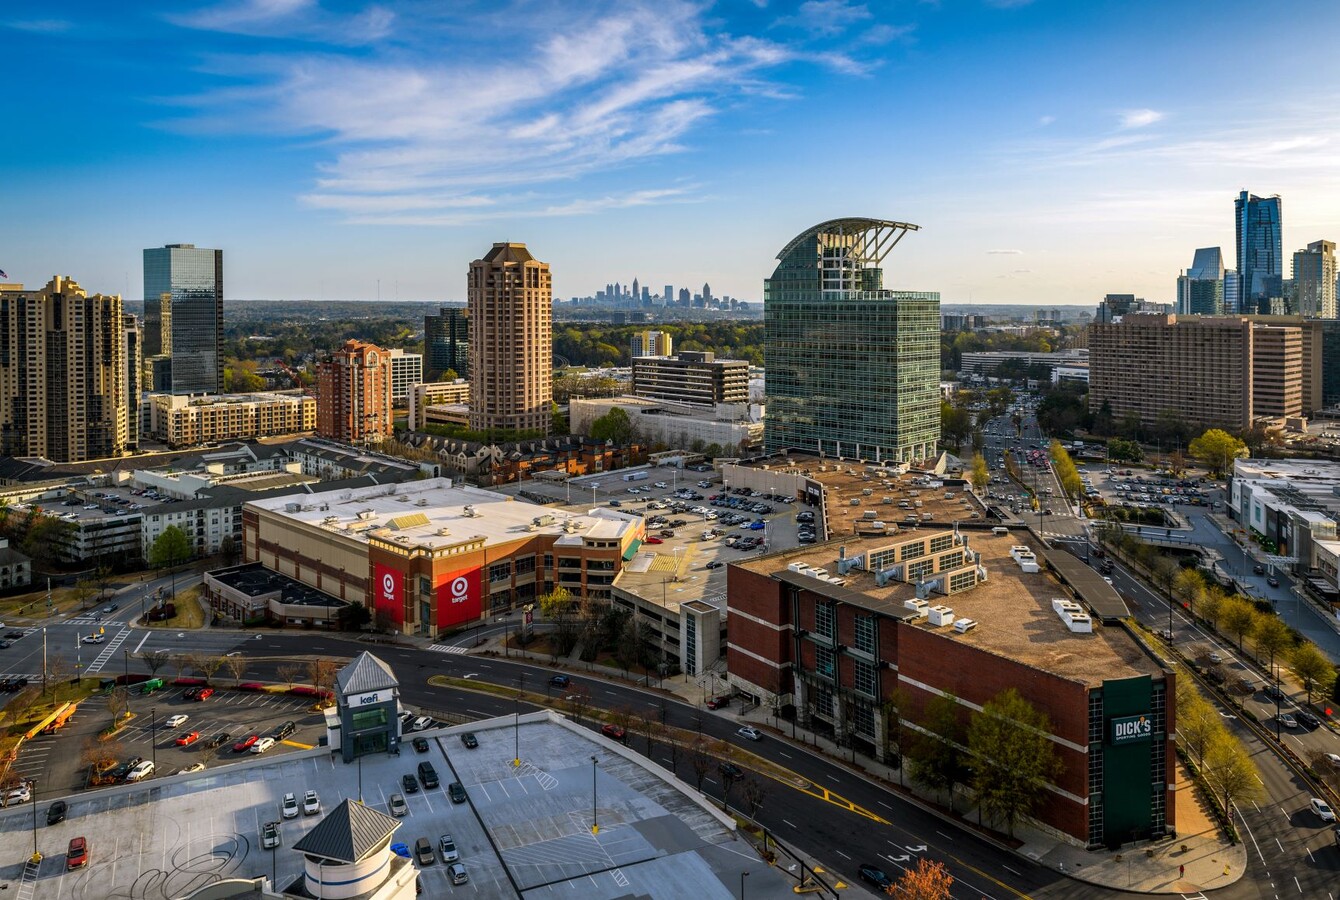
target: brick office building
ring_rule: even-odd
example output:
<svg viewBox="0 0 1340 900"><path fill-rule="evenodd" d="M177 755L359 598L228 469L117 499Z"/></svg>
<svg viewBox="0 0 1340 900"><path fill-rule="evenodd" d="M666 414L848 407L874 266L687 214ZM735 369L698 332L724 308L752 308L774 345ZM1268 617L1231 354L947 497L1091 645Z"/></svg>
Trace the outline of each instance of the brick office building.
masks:
<svg viewBox="0 0 1340 900"><path fill-rule="evenodd" d="M1174 819L1174 675L1125 629L1094 622L1016 537L920 530L807 547L731 564L728 574L727 666L732 684L766 705L793 706L799 722L885 759L891 706L900 690L907 697L904 718L917 723L930 696L953 695L961 706L965 723L972 712L1011 686L1052 722L1050 739L1064 768L1036 813L1041 823L1088 847L1097 847L1165 833Z"/></svg>

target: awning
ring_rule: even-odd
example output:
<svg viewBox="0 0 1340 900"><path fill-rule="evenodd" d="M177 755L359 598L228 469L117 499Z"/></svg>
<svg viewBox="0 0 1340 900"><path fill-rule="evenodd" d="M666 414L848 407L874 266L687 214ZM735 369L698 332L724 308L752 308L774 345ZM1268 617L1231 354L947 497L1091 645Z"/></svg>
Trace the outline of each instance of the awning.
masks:
<svg viewBox="0 0 1340 900"><path fill-rule="evenodd" d="M627 562L633 558L644 542L639 539L634 539L629 546L624 552L622 556L623 561Z"/></svg>

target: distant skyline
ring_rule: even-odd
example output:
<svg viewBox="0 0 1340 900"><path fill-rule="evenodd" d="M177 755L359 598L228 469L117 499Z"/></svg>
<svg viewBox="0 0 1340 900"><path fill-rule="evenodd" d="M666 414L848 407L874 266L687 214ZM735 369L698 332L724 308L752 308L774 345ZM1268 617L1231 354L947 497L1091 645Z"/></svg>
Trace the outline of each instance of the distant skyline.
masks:
<svg viewBox="0 0 1340 900"><path fill-rule="evenodd" d="M1094 3L1069 0L750 0L642 2L224 0L113 4L81 0L10 0L0 11L0 77L9 85L0 167L6 215L0 227L0 270L32 287L65 273L89 290L142 299L141 250L174 242L224 249L228 299L376 299L427 300L464 301L467 268L497 241L523 241L552 266L555 298L592 295L608 282L713 286L713 293L757 301L785 242L817 222L844 215L889 218L919 225L885 261L887 288L938 291L948 303L1096 304L1107 292L1174 301L1176 277L1200 247L1221 246L1226 266L1235 266L1233 201L1240 190L1282 197L1284 259L1314 240L1340 240L1340 116L1324 92L1340 75L1332 45L1340 6L1287 0L1264 13L1259 1Z"/></svg>

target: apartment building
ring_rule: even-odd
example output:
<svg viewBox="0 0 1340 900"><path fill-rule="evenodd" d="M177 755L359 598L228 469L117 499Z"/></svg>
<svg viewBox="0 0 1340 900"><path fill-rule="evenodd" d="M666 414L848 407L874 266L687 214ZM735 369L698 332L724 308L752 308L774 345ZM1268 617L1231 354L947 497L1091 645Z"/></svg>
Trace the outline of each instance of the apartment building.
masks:
<svg viewBox="0 0 1340 900"><path fill-rule="evenodd" d="M317 403L315 398L298 394L258 393L199 397L188 397L170 394L152 394L148 396L150 411L150 431L153 436L173 448L189 447L207 443L310 432L316 429Z"/></svg>
<svg viewBox="0 0 1340 900"><path fill-rule="evenodd" d="M630 354L631 358L655 356L656 357L668 357L673 355L673 342L672 335L668 332L657 330L646 330L632 334L630 342Z"/></svg>
<svg viewBox="0 0 1340 900"><path fill-rule="evenodd" d="M1303 408L1302 398L1303 376L1303 335L1302 328L1260 324L1254 324L1252 331L1253 345L1252 400L1254 417L1276 419L1301 416Z"/></svg>
<svg viewBox="0 0 1340 900"><path fill-rule="evenodd" d="M391 375L391 400L394 405L402 406L407 402L409 391L412 386L423 382L424 359L421 354L407 352L402 349L389 349L388 353L390 361Z"/></svg>
<svg viewBox="0 0 1340 900"><path fill-rule="evenodd" d="M470 397L470 383L463 378L448 382L432 382L412 385L408 392L408 414L407 427L411 432L420 429L428 420L427 408L438 406L468 404Z"/></svg>
<svg viewBox="0 0 1340 900"><path fill-rule="evenodd" d="M552 283L549 265L536 259L523 243L496 243L484 257L471 263L468 278L468 315L470 323L470 425L473 430L537 431L546 435L550 429L552 394Z"/></svg>
<svg viewBox="0 0 1340 900"><path fill-rule="evenodd" d="M681 352L676 357L645 356L632 358L632 394L645 399L709 406L726 403L748 404L748 363L742 360L716 359L712 352Z"/></svg>
<svg viewBox="0 0 1340 900"><path fill-rule="evenodd" d="M392 433L391 365L389 352L367 342L349 340L327 360L318 364L317 432L320 436L340 441L362 442L367 441L379 442Z"/></svg>

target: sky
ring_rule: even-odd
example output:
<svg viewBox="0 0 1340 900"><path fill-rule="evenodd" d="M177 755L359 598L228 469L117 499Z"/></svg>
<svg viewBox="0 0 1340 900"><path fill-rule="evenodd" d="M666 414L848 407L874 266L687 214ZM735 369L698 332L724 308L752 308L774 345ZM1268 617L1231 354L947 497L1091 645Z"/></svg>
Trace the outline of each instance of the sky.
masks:
<svg viewBox="0 0 1340 900"><path fill-rule="evenodd" d="M464 300L467 267L496 241L522 241L552 267L555 297L588 296L611 282L685 286L756 300L781 248L794 236L830 217L865 216L918 224L885 262L885 287L940 292L943 302L1089 304L1114 291L1168 302L1196 247L1220 245L1233 266L1233 201L1240 190L1282 197L1285 256L1317 239L1340 240L1340 55L1334 51L1340 4L1318 0L1251 0L894 0L860 3L844 0L380 0L175 0L7 0L1 6L0 270L32 287L65 273L89 290L142 299L141 249L176 242L224 248L227 298Z"/></svg>

